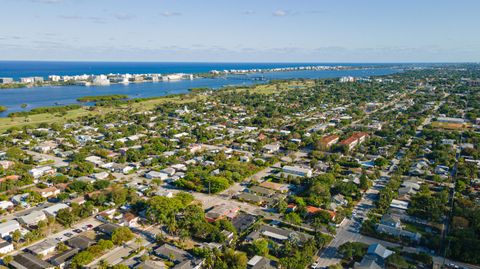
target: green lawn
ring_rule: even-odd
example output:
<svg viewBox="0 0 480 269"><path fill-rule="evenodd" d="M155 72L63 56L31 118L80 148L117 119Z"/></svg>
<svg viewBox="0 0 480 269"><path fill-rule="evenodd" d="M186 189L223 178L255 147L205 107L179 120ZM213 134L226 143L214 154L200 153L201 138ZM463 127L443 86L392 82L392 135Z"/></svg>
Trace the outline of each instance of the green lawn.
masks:
<svg viewBox="0 0 480 269"><path fill-rule="evenodd" d="M92 110L83 108L67 111L65 115L62 116L57 113L46 113L31 115L24 117L0 118L0 132L3 132L12 127L21 127L27 125L35 126L44 123L64 123L70 120L85 116L91 116L124 110L129 106L124 105L119 107L97 107ZM129 105L132 108L141 111L152 110L157 106L166 103L173 103L182 104L199 101L205 99L207 96L191 94L181 94L183 95L167 96L143 101ZM299 81L293 80L276 84L261 84L254 87L251 91L263 94L272 94L279 91L288 90L300 90L296 87L304 87L312 85L313 81ZM246 91L246 89L236 89L240 92Z"/></svg>

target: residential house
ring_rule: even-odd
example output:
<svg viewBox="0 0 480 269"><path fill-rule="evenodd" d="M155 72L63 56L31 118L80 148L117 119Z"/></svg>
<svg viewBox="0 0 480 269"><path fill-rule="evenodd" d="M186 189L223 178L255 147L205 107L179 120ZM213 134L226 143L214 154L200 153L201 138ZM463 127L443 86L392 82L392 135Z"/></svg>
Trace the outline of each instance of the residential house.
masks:
<svg viewBox="0 0 480 269"><path fill-rule="evenodd" d="M6 170L12 167L15 163L11 161L5 160L1 160L0 162L0 166L5 170Z"/></svg>
<svg viewBox="0 0 480 269"><path fill-rule="evenodd" d="M263 145L262 151L266 153L271 154L278 152L280 149L280 144L276 143L278 144L268 144L264 146Z"/></svg>
<svg viewBox="0 0 480 269"><path fill-rule="evenodd" d="M8 265L10 266L17 269L54 269L55 266L49 263L44 261L29 253L25 253L21 252L23 253L18 254L13 257L13 261Z"/></svg>
<svg viewBox="0 0 480 269"><path fill-rule="evenodd" d="M147 260L142 262L141 262L133 266L133 269L168 269L168 268L163 261Z"/></svg>
<svg viewBox="0 0 480 269"><path fill-rule="evenodd" d="M286 184L277 183L269 181L265 181L258 185L261 187L273 190L280 193L284 193L288 192L289 188L290 187Z"/></svg>
<svg viewBox="0 0 480 269"><path fill-rule="evenodd" d="M307 206L306 208L307 214L312 215L318 214L321 212L325 212L328 214L331 221L334 221L336 216L336 213L332 211L324 209L317 207L311 206Z"/></svg>
<svg viewBox="0 0 480 269"><path fill-rule="evenodd" d="M282 168L282 172L288 175L290 175L302 177L311 177L312 175L312 169L300 167L298 166L285 166Z"/></svg>
<svg viewBox="0 0 480 269"><path fill-rule="evenodd" d="M57 254L53 256L49 259L49 262L55 266L61 268L61 269L69 267L68 266L68 261L74 257L79 251L79 249L77 248L73 248Z"/></svg>
<svg viewBox="0 0 480 269"><path fill-rule="evenodd" d="M18 221L14 220L10 220L2 223L0 223L0 235L3 239L4 238L8 236L14 232L18 230L21 230L21 227Z"/></svg>
<svg viewBox="0 0 480 269"><path fill-rule="evenodd" d="M41 167L35 168L28 170L29 174L33 176L34 178L38 178L45 175L51 175L55 173L56 171L56 169L51 167L52 166L45 166Z"/></svg>
<svg viewBox="0 0 480 269"><path fill-rule="evenodd" d="M163 259L168 260L174 263L174 266L170 268L179 269L200 269L204 261L195 257L184 250L181 249L169 244L164 244L154 250L154 254L159 257Z"/></svg>
<svg viewBox="0 0 480 269"><path fill-rule="evenodd" d="M241 233L245 231L249 228L257 221L257 217L253 215L245 213L239 213L239 214L231 220L232 224L239 233Z"/></svg>
<svg viewBox="0 0 480 269"><path fill-rule="evenodd" d="M33 254L39 256L37 255L45 256L49 254L54 252L58 242L54 239L48 239L41 242L28 247L26 250L27 251Z"/></svg>
<svg viewBox="0 0 480 269"><path fill-rule="evenodd" d="M120 227L119 225L111 223L106 223L97 227L97 230L103 233L108 235L112 235L114 231Z"/></svg>
<svg viewBox="0 0 480 269"><path fill-rule="evenodd" d="M73 237L65 241L66 245L70 246L71 248L75 248L80 250L84 250L96 243L96 241L92 240L91 239L87 237L82 235L78 235L78 236Z"/></svg>
<svg viewBox="0 0 480 269"><path fill-rule="evenodd" d="M401 227L401 223L398 219L388 215L384 215L381 220L376 226L376 230L379 234L380 233L388 234L392 236L406 238L412 241L416 241L418 242L421 238L421 234L412 232L405 230Z"/></svg>
<svg viewBox="0 0 480 269"><path fill-rule="evenodd" d="M258 230L254 231L247 236L245 240L249 242L252 242L262 237L267 238L278 243L282 243L288 240L292 240L301 244L313 238L313 236L308 234L287 229L266 225L262 225Z"/></svg>
<svg viewBox="0 0 480 269"><path fill-rule="evenodd" d="M121 221L120 220L121 225L128 227L134 227L138 226L138 216L136 216L133 214L129 212L123 214Z"/></svg>
<svg viewBox="0 0 480 269"><path fill-rule="evenodd" d="M55 217L57 214L59 210L68 208L70 207L66 204L62 203L58 203L58 204L53 205L44 209L43 210L47 217L50 216Z"/></svg>
<svg viewBox="0 0 480 269"><path fill-rule="evenodd" d="M218 220L226 218L230 218L230 219L234 218L240 209L238 206L231 204L221 204L213 207L212 209L205 213L205 217L207 221L212 222L214 222Z"/></svg>
<svg viewBox="0 0 480 269"><path fill-rule="evenodd" d="M97 180L104 180L108 178L109 177L109 173L105 172L98 172L100 173L96 173L92 175L93 178Z"/></svg>
<svg viewBox="0 0 480 269"><path fill-rule="evenodd" d="M10 201L0 201L0 209L5 210L14 206L14 204Z"/></svg>
<svg viewBox="0 0 480 269"><path fill-rule="evenodd" d="M14 245L10 242L4 240L0 240L0 254L2 254L4 255L13 251L14 251Z"/></svg>
<svg viewBox="0 0 480 269"><path fill-rule="evenodd" d="M268 199L267 197L258 196L250 193L246 193L245 192L238 194L236 197L238 200L247 202L258 205L264 205L267 203Z"/></svg>
<svg viewBox="0 0 480 269"><path fill-rule="evenodd" d="M56 197L60 192L60 190L55 187L49 187L47 188L42 189L38 188L35 188L34 191L38 193L44 198Z"/></svg>
<svg viewBox="0 0 480 269"><path fill-rule="evenodd" d="M247 268L250 269L273 269L278 268L275 263L271 260L265 257L264 257L256 255L250 259L247 263Z"/></svg>
<svg viewBox="0 0 480 269"><path fill-rule="evenodd" d="M35 210L26 215L19 217L18 216L18 221L22 224L26 226L33 226L37 225L39 221L43 221L47 219L47 218L44 212L39 210Z"/></svg>
<svg viewBox="0 0 480 269"><path fill-rule="evenodd" d="M259 186L253 186L248 189L247 189L249 193L255 194L256 195L268 197L272 197L276 192L273 190Z"/></svg>
<svg viewBox="0 0 480 269"><path fill-rule="evenodd" d="M154 171L153 170L143 175L148 179L159 179L163 181L169 178L168 174L160 172Z"/></svg>
<svg viewBox="0 0 480 269"><path fill-rule="evenodd" d="M379 269L384 268L385 262L386 259L394 253L394 252L389 250L382 245L377 243L369 246L366 254L363 258L360 263L356 262L354 265L354 269Z"/></svg>

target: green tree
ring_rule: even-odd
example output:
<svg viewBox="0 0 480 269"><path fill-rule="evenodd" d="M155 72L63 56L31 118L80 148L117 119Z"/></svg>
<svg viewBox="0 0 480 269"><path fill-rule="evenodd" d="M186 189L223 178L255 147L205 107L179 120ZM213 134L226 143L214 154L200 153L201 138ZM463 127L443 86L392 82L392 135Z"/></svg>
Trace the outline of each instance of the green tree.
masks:
<svg viewBox="0 0 480 269"><path fill-rule="evenodd" d="M290 212L285 215L285 221L296 225L300 225L302 223L302 219L301 218L298 214L294 212Z"/></svg>
<svg viewBox="0 0 480 269"><path fill-rule="evenodd" d="M395 253L393 254L387 258L386 262L390 267L400 269L404 268L408 268L409 266L407 262L400 254Z"/></svg>
<svg viewBox="0 0 480 269"><path fill-rule="evenodd" d="M8 266L13 260L13 257L9 255L6 256L2 258L4 259L2 259L4 264Z"/></svg>
<svg viewBox="0 0 480 269"><path fill-rule="evenodd" d="M56 220L63 225L67 227L71 227L72 224L76 221L77 217L73 214L69 208L63 208L65 209L60 209L57 213Z"/></svg>
<svg viewBox="0 0 480 269"><path fill-rule="evenodd" d="M116 245L120 245L125 242L127 242L133 239L134 237L134 235L131 230L127 227L119 227L121 228L117 228L112 234L112 242Z"/></svg>
<svg viewBox="0 0 480 269"><path fill-rule="evenodd" d="M252 252L256 255L264 256L268 255L269 249L269 245L267 240L263 239L256 239L252 244L251 248Z"/></svg>

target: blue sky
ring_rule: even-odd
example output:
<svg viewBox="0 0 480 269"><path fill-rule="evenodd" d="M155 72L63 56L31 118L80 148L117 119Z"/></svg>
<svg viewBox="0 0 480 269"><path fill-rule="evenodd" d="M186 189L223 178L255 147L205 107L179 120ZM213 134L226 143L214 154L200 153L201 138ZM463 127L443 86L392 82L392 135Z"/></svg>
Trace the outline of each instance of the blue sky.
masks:
<svg viewBox="0 0 480 269"><path fill-rule="evenodd" d="M476 0L134 0L0 0L1 7L0 24L0 60L65 60L130 61L183 61L304 62L427 62L480 61L480 14L480 1Z"/></svg>

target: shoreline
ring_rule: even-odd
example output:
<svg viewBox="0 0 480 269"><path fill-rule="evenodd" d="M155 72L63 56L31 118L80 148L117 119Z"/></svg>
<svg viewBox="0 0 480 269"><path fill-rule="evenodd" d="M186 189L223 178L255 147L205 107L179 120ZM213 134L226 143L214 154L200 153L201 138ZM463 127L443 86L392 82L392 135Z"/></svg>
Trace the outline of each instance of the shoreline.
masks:
<svg viewBox="0 0 480 269"><path fill-rule="evenodd" d="M375 68L355 67L348 70L326 70L322 71L302 70L295 72L276 72L265 75L266 79L262 80L250 79L253 77L260 76L260 73L244 78L244 75L217 75L209 79L202 77L192 80L180 80L170 83L150 83L146 85L141 85L150 81L135 82L130 86L124 86L120 83L110 84L111 87L103 86L95 86L87 87L75 85L70 85L75 87L69 87L60 85L50 86L45 85L33 88L22 88L18 90L12 89L0 96L1 101L0 105L7 104L8 109L0 114L2 118L7 118L10 113L22 114L36 108L50 108L77 104L84 105L86 104L79 103L77 99L87 96L96 96L121 94L128 95L129 99L141 99L168 96L174 94L187 93L190 89L207 88L214 90L229 87L242 87L246 86L268 84L276 81L306 79L335 79L339 80L346 79L342 82L357 81L364 81L371 80L368 78L402 72L402 68Z"/></svg>
<svg viewBox="0 0 480 269"><path fill-rule="evenodd" d="M131 74L127 73L121 74L120 73L98 74L66 75L62 76L54 75L49 75L46 81L44 77L39 76L25 77L21 77L19 82L11 78L0 78L0 90L9 89L52 87L58 86L62 87L67 86L84 86L86 87L93 86L128 85L131 83L145 83L172 82L185 80L206 79L212 79L221 77L236 76L246 76L254 74L264 74L282 72L311 71L346 70L366 70L384 68L386 66L345 66L341 65L335 66L330 66L315 65L311 66L284 67L280 68L266 68L219 70L212 70L206 73L205 72L188 74L189 73L175 73L163 74L147 73ZM258 78L249 78L253 80L262 80Z"/></svg>

